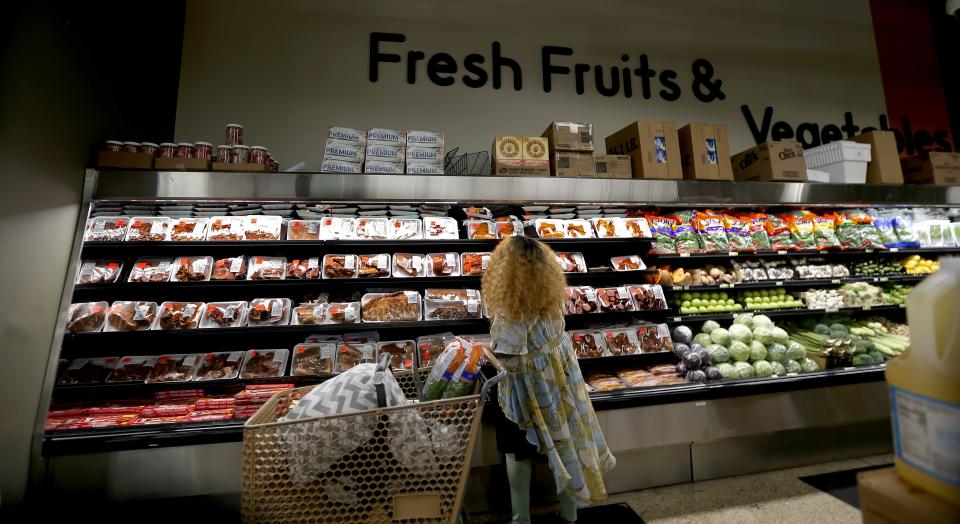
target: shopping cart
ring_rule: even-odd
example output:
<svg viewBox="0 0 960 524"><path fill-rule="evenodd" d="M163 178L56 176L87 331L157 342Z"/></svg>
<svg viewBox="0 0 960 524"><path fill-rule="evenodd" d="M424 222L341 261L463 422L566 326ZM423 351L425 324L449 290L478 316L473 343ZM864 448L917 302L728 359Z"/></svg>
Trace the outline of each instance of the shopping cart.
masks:
<svg viewBox="0 0 960 524"><path fill-rule="evenodd" d="M312 390L312 386L276 393L244 426L243 449L243 490L242 509L244 522L393 523L454 523L458 518L484 403L491 389L504 376L502 371L493 378L478 380L479 394L437 401L419 402L340 415L287 422L277 422L296 400ZM395 376L408 400L420 400L420 372L426 369L396 372ZM389 372L389 355L385 355L378 365L373 381L377 389L379 405L386 405L382 382L383 374ZM488 360L496 364L496 359L487 351Z"/></svg>

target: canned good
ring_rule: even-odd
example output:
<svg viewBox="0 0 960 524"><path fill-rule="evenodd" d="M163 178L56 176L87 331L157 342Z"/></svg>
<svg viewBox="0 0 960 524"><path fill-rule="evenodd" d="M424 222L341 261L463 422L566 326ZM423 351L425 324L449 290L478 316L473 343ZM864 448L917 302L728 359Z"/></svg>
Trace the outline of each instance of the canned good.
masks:
<svg viewBox="0 0 960 524"><path fill-rule="evenodd" d="M107 140L105 144L104 150L107 151L118 152L123 150L123 143L119 141Z"/></svg>
<svg viewBox="0 0 960 524"><path fill-rule="evenodd" d="M172 143L161 143L159 147L159 156L165 158L174 158L176 155L176 144Z"/></svg>
<svg viewBox="0 0 960 524"><path fill-rule="evenodd" d="M226 144L233 146L243 144L243 135L244 129L242 125L238 124L227 124L225 137L226 139Z"/></svg>
<svg viewBox="0 0 960 524"><path fill-rule="evenodd" d="M210 159L213 155L213 148L212 144L205 142L196 142L193 147L193 158L204 159Z"/></svg>
<svg viewBox="0 0 960 524"><path fill-rule="evenodd" d="M159 151L159 147L157 144L148 142L142 142L139 148L139 152L148 154L152 157L156 157Z"/></svg>
<svg viewBox="0 0 960 524"><path fill-rule="evenodd" d="M250 147L243 145L234 145L231 149L231 163L248 163L250 159Z"/></svg>
<svg viewBox="0 0 960 524"><path fill-rule="evenodd" d="M268 153L266 148L261 146L250 146L250 156L249 161L252 163L267 165L268 163Z"/></svg>
<svg viewBox="0 0 960 524"><path fill-rule="evenodd" d="M231 155L231 145L217 145L217 158L218 162L225 163L229 163Z"/></svg>
<svg viewBox="0 0 960 524"><path fill-rule="evenodd" d="M190 143L177 143L176 154L175 153L176 158L191 158L193 153L193 145Z"/></svg>
<svg viewBox="0 0 960 524"><path fill-rule="evenodd" d="M140 144L137 142L127 141L123 143L123 151L133 153L137 153L139 149Z"/></svg>

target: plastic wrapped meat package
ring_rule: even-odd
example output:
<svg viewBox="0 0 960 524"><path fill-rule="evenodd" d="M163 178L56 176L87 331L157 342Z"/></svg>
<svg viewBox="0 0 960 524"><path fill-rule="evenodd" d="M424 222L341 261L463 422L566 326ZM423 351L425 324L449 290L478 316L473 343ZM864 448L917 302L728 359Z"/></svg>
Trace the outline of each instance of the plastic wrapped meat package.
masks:
<svg viewBox="0 0 960 524"><path fill-rule="evenodd" d="M238 256L218 259L214 262L213 269L210 278L212 280L245 280L247 271L247 264L244 256Z"/></svg>
<svg viewBox="0 0 960 524"><path fill-rule="evenodd" d="M652 238L652 233L649 224L646 218L640 217L633 217L631 218L617 218L618 222L621 223L623 228L626 233L626 237L633 238Z"/></svg>
<svg viewBox="0 0 960 524"><path fill-rule="evenodd" d="M458 239L459 237L457 221L453 218L449 217L441 217L423 216L424 230L424 237L429 240L436 239Z"/></svg>
<svg viewBox="0 0 960 524"><path fill-rule="evenodd" d="M70 333L85 333L98 332L103 329L108 308L108 302L98 302L76 303L71 305L68 310L66 331Z"/></svg>
<svg viewBox="0 0 960 524"><path fill-rule="evenodd" d="M461 260L462 276L478 276L483 274L488 267L491 255L491 252L470 252L461 254Z"/></svg>
<svg viewBox="0 0 960 524"><path fill-rule="evenodd" d="M108 377L106 379L106 383L139 382L144 382L152 370L157 360L157 357L151 356L125 356L118 361Z"/></svg>
<svg viewBox="0 0 960 524"><path fill-rule="evenodd" d="M160 356L154 366L146 380L146 383L179 382L191 381L193 379L194 371L200 360L200 355L196 354L167 354Z"/></svg>
<svg viewBox="0 0 960 524"><path fill-rule="evenodd" d="M455 340L455 336L451 333L443 333L439 334L423 336L417 338L416 343L418 350L417 358L421 367L431 366L447 346Z"/></svg>
<svg viewBox="0 0 960 524"><path fill-rule="evenodd" d="M661 385L661 377L653 374L649 371L644 369L617 370L617 377L628 387L634 388L651 387Z"/></svg>
<svg viewBox="0 0 960 524"><path fill-rule="evenodd" d="M308 258L294 259L289 261L286 265L286 279L300 280L303 279L320 279L320 257L310 257Z"/></svg>
<svg viewBox="0 0 960 524"><path fill-rule="evenodd" d="M462 209L467 218L477 220L490 220L493 218L493 214L489 208L483 207L468 207Z"/></svg>
<svg viewBox="0 0 960 524"><path fill-rule="evenodd" d="M172 259L165 259L141 258L136 261L131 269L127 282L137 282L141 283L152 282L169 282L177 269Z"/></svg>
<svg viewBox="0 0 960 524"><path fill-rule="evenodd" d="M154 326L154 329L165 330L194 329L198 327L205 305L203 302L179 302L169 301L161 304L157 322Z"/></svg>
<svg viewBox="0 0 960 524"><path fill-rule="evenodd" d="M244 360L239 376L241 379L278 377L284 375L289 353L288 349L260 349L247 351Z"/></svg>
<svg viewBox="0 0 960 524"><path fill-rule="evenodd" d="M555 257L563 272L570 273L586 273L588 270L582 253L574 252L555 252Z"/></svg>
<svg viewBox="0 0 960 524"><path fill-rule="evenodd" d="M355 225L355 219L351 217L324 217L320 222L320 240L347 240L352 238Z"/></svg>
<svg viewBox="0 0 960 524"><path fill-rule="evenodd" d="M194 256L190 257L181 257L176 260L176 270L171 277L170 282L177 282L206 281L210 279L214 263L212 257L206 256Z"/></svg>
<svg viewBox="0 0 960 524"><path fill-rule="evenodd" d="M376 331L361 331L359 332L354 332L346 333L342 338L342 342L374 343L379 342L379 333Z"/></svg>
<svg viewBox="0 0 960 524"><path fill-rule="evenodd" d="M385 240L388 238L387 233L389 219L385 218L357 218L355 224L353 234L353 238L359 240Z"/></svg>
<svg viewBox="0 0 960 524"><path fill-rule="evenodd" d="M569 333L570 338L573 349L578 358L596 358L608 355L602 334L598 331L588 330L576 330Z"/></svg>
<svg viewBox="0 0 960 524"><path fill-rule="evenodd" d="M243 301L234 301L230 302L215 302L207 303L200 324L200 328L227 328L243 326L246 320L247 302Z"/></svg>
<svg viewBox="0 0 960 524"><path fill-rule="evenodd" d="M282 231L283 218L279 216L271 216L252 215L244 217L244 239L256 241L260 240L280 240Z"/></svg>
<svg viewBox="0 0 960 524"><path fill-rule="evenodd" d="M649 367L648 370L655 375L664 375L671 376L676 375L676 364L660 364L653 366Z"/></svg>
<svg viewBox="0 0 960 524"><path fill-rule="evenodd" d="M670 336L669 327L664 323L653 325L645 325L637 326L636 331L637 337L640 343L643 353L673 351L673 344Z"/></svg>
<svg viewBox="0 0 960 524"><path fill-rule="evenodd" d="M207 238L208 241L239 241L245 239L244 230L244 217L234 216L214 216L209 219Z"/></svg>
<svg viewBox="0 0 960 524"><path fill-rule="evenodd" d="M110 307L106 316L106 324L104 329L109 332L118 331L134 331L149 330L153 324L157 316L158 306L156 302L142 301L115 301Z"/></svg>
<svg viewBox="0 0 960 524"><path fill-rule="evenodd" d="M286 240L293 241L321 240L321 220L290 220L287 225Z"/></svg>
<svg viewBox="0 0 960 524"><path fill-rule="evenodd" d="M352 278L356 278L358 273L359 256L354 254L334 255L324 255L322 277L326 279Z"/></svg>
<svg viewBox="0 0 960 524"><path fill-rule="evenodd" d="M552 220L538 219L534 221L534 226L538 237L546 239L558 239L566 237L566 229L564 221L560 220Z"/></svg>
<svg viewBox="0 0 960 524"><path fill-rule="evenodd" d="M247 325L252 326L277 325L286 325L290 322L291 306L291 301L287 298L258 298L250 301L247 316Z"/></svg>
<svg viewBox="0 0 960 524"><path fill-rule="evenodd" d="M594 374L587 377L588 384L597 392L608 392L626 388L624 383L617 377L609 374Z"/></svg>
<svg viewBox="0 0 960 524"><path fill-rule="evenodd" d="M461 276L460 265L460 258L457 253L449 252L445 253L431 253L427 255L426 273L428 277Z"/></svg>
<svg viewBox="0 0 960 524"><path fill-rule="evenodd" d="M116 357L106 357L104 358L84 358L72 360L58 380L58 385L68 385L99 384L104 382L114 368L118 360Z"/></svg>
<svg viewBox="0 0 960 524"><path fill-rule="evenodd" d="M423 238L423 222L418 218L393 218L389 220L388 229L388 237L392 240L411 240Z"/></svg>
<svg viewBox="0 0 960 524"><path fill-rule="evenodd" d="M391 368L397 370L402 370L413 369L416 349L416 343L412 340L401 340L399 341L382 341L378 343L378 354L382 355L386 353L391 355Z"/></svg>
<svg viewBox="0 0 960 524"><path fill-rule="evenodd" d="M616 271L631 271L646 270L646 265L638 255L631 255L629 256L621 256L611 257L611 267Z"/></svg>
<svg viewBox="0 0 960 524"><path fill-rule="evenodd" d="M244 351L236 351L234 352L220 352L203 354L199 362L194 371L194 381L202 381L233 379L237 377L242 363L244 355Z"/></svg>
<svg viewBox="0 0 960 524"><path fill-rule="evenodd" d="M324 342L320 343L303 343L294 347L292 356L291 371L291 376L309 376L330 375L334 373L336 362L338 343L334 342Z"/></svg>
<svg viewBox="0 0 960 524"><path fill-rule="evenodd" d="M626 287L609 287L607 288L597 288L596 290L601 312L616 312L635 311L636 307L629 292Z"/></svg>
<svg viewBox="0 0 960 524"><path fill-rule="evenodd" d="M426 269L425 256L421 254L405 253L397 253L393 255L392 273L393 277L400 278L422 277L426 275Z"/></svg>
<svg viewBox="0 0 960 524"><path fill-rule="evenodd" d="M598 238L623 238L627 236L627 232L622 226L622 219L614 218L602 218L597 217L589 219L592 225Z"/></svg>
<svg viewBox="0 0 960 524"><path fill-rule="evenodd" d="M421 320L421 312L422 308L420 294L415 291L400 291L392 293L366 293L361 300L362 322L386 322L417 321Z"/></svg>
<svg viewBox="0 0 960 524"><path fill-rule="evenodd" d="M326 323L327 311L330 306L326 303L305 303L294 308L291 325L318 325Z"/></svg>
<svg viewBox="0 0 960 524"><path fill-rule="evenodd" d="M247 280L283 280L286 276L287 259L283 257L274 257L252 256L248 265Z"/></svg>
<svg viewBox="0 0 960 524"><path fill-rule="evenodd" d="M644 284L640 285L632 285L627 287L632 297L638 310L659 309L667 309L667 304L663 290L660 285L650 284Z"/></svg>
<svg viewBox="0 0 960 524"><path fill-rule="evenodd" d="M166 217L131 217L130 221L130 225L127 232L126 241L165 241L169 239L170 225L170 219Z"/></svg>
<svg viewBox="0 0 960 524"><path fill-rule="evenodd" d="M391 259L389 254L373 254L369 255L359 255L358 278L386 278L391 276L390 263Z"/></svg>
<svg viewBox="0 0 960 524"><path fill-rule="evenodd" d="M522 223L514 217L512 216L503 219L497 219L495 222L497 238L501 239L513 236L523 236L524 233Z"/></svg>
<svg viewBox="0 0 960 524"><path fill-rule="evenodd" d="M170 241L202 241L206 239L208 223L208 218L197 218L183 217L172 222L170 236Z"/></svg>
<svg viewBox="0 0 960 524"><path fill-rule="evenodd" d="M594 229L590 222L584 219L574 219L564 221L565 235L566 238L595 238L595 234Z"/></svg>
<svg viewBox="0 0 960 524"><path fill-rule="evenodd" d="M611 356L627 355L641 353L642 349L635 330L630 328L621 328L617 329L607 329L603 332L607 349Z"/></svg>
<svg viewBox="0 0 960 524"><path fill-rule="evenodd" d="M338 373L342 373L362 363L375 363L377 356L377 343L340 343L338 350L336 367Z"/></svg>
<svg viewBox="0 0 960 524"><path fill-rule="evenodd" d="M83 239L84 242L99 241L124 241L127 235L129 223L129 217L118 216L116 217L96 217L87 220Z"/></svg>
<svg viewBox="0 0 960 524"><path fill-rule="evenodd" d="M471 289L426 289L424 295L424 319L429 320L457 320L471 318L481 318L481 295L479 290Z"/></svg>
<svg viewBox="0 0 960 524"><path fill-rule="evenodd" d="M123 267L122 261L84 261L82 263L75 282L77 284L91 284L114 283L118 280Z"/></svg>
<svg viewBox="0 0 960 524"><path fill-rule="evenodd" d="M495 223L489 220L464 220L464 226L466 230L468 239L477 240L490 240L497 239L497 231Z"/></svg>
<svg viewBox="0 0 960 524"><path fill-rule="evenodd" d="M568 286L565 290L565 314L576 314L595 313L599 311L599 306L595 289L589 286Z"/></svg>
<svg viewBox="0 0 960 524"><path fill-rule="evenodd" d="M342 324L359 323L361 318L361 306L360 302L346 302L344 303L331 303L327 309L327 314L324 323L329 324Z"/></svg>

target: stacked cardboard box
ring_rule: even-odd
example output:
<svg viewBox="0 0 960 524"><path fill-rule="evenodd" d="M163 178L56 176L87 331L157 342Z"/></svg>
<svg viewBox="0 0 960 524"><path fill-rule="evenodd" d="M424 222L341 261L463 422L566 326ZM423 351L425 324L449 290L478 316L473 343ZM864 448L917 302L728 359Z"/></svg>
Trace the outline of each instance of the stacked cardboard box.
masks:
<svg viewBox="0 0 960 524"><path fill-rule="evenodd" d="M735 180L768 181L807 181L806 168L802 145L796 142L767 142L741 152L733 156L731 161Z"/></svg>
<svg viewBox="0 0 960 524"><path fill-rule="evenodd" d="M547 138L550 149L551 175L561 177L584 177L631 178L630 158L624 155L594 155L595 145L592 123L552 122L542 135Z"/></svg>
<svg viewBox="0 0 960 524"><path fill-rule="evenodd" d="M328 133L328 137L325 144L323 161L320 171L328 173L361 173L367 144L367 131L343 127L330 127Z"/></svg>
<svg viewBox="0 0 960 524"><path fill-rule="evenodd" d="M710 180L734 180L733 172L731 164L729 144L726 126L722 125L691 123L679 129L678 134L680 147L683 178L687 179Z"/></svg>
<svg viewBox="0 0 960 524"><path fill-rule="evenodd" d="M389 174L404 174L405 142L405 132L390 129L378 128L369 128L366 133L367 141L364 162L364 173Z"/></svg>
<svg viewBox="0 0 960 524"><path fill-rule="evenodd" d="M440 175L444 174L444 132L422 131L411 130L406 132L406 149L405 153L406 167L406 172L412 174L433 174Z"/></svg>
<svg viewBox="0 0 960 524"><path fill-rule="evenodd" d="M665 179L682 179L681 158L676 124L672 122L649 122L638 121L605 138L607 153L617 155L629 155L632 163L632 174L634 178Z"/></svg>
<svg viewBox="0 0 960 524"><path fill-rule="evenodd" d="M546 138L542 137L516 136L496 136L493 146L492 163L494 176L549 176L550 172L549 157L549 146Z"/></svg>
<svg viewBox="0 0 960 524"><path fill-rule="evenodd" d="M960 153L940 152L930 152L924 155L901 159L903 176L908 184L960 185Z"/></svg>

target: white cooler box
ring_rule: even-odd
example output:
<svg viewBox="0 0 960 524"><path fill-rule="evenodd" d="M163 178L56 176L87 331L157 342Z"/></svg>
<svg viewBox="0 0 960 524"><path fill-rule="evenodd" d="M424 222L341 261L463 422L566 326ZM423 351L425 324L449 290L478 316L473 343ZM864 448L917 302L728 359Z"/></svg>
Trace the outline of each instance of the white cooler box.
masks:
<svg viewBox="0 0 960 524"><path fill-rule="evenodd" d="M851 141L836 141L828 144L805 150L804 155L807 168L829 173L829 183L855 183L862 184L866 182L866 175L867 165L871 158L871 144L862 144Z"/></svg>

